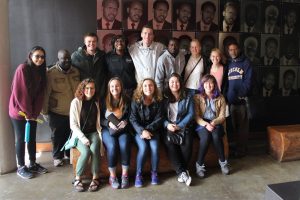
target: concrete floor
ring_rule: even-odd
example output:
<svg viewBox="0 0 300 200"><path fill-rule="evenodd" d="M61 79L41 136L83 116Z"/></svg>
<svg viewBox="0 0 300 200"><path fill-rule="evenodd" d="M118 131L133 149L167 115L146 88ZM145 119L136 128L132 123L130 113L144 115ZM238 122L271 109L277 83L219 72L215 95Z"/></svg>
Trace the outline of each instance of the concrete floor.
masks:
<svg viewBox="0 0 300 200"><path fill-rule="evenodd" d="M188 187L183 184L178 183L174 173L163 174L160 176L162 184L158 186L150 186L148 177L146 177L146 187L138 189L133 186L133 178L130 179L131 183L131 188L124 190L112 190L105 179L102 180L100 191L93 193L86 192L82 193L78 193L74 191L71 183L73 177L71 165L66 165L62 167L56 168L52 165L51 153L43 153L37 161L49 169L50 173L38 176L30 180L25 180L18 177L16 173L12 173L0 176L0 200L31 199L31 200L40 199L47 199L51 200L60 199L103 199L107 200L112 199L126 200L159 199L167 200L198 199L204 200L218 199L249 200L264 199L265 191L268 184L300 180L300 161L280 163L277 162L267 155L256 155L248 156L239 160L231 160L231 165L233 170L231 175L225 176L221 174L219 168L208 169L208 177L202 180L197 178L193 175L192 186Z"/></svg>

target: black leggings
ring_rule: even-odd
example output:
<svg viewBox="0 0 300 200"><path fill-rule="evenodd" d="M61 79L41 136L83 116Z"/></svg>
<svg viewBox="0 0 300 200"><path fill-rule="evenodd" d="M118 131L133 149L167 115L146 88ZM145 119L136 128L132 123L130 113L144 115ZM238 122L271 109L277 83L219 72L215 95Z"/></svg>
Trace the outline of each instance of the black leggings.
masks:
<svg viewBox="0 0 300 200"><path fill-rule="evenodd" d="M17 162L19 166L24 166L25 164L25 144L24 140L25 136L25 128L26 120L19 120L11 118L15 134L15 143L17 158ZM37 122L35 121L30 121L30 138L28 144L27 143L27 148L29 156L30 163L31 165L35 163L36 159L36 132Z"/></svg>
<svg viewBox="0 0 300 200"><path fill-rule="evenodd" d="M205 156L208 150L209 145L211 142L212 141L215 148L219 157L220 161L224 162L225 161L224 148L223 139L224 133L224 129L222 125L218 125L213 131L214 132L210 132L204 127L197 131L197 133L200 139L199 150L198 156L198 160L197 161L199 165L203 165Z"/></svg>

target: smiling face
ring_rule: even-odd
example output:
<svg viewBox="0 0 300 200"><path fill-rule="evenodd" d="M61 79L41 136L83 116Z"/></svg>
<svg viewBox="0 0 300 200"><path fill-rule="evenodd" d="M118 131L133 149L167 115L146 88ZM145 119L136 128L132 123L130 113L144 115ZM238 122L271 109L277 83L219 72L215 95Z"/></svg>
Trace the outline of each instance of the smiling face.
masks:
<svg viewBox="0 0 300 200"><path fill-rule="evenodd" d="M86 49L88 53L93 52L96 50L97 46L97 39L96 37L88 36L84 38L84 44L86 45Z"/></svg>
<svg viewBox="0 0 300 200"><path fill-rule="evenodd" d="M123 51L125 48L125 41L121 38L119 38L115 40L114 44L114 48L118 51Z"/></svg>
<svg viewBox="0 0 300 200"><path fill-rule="evenodd" d="M200 42L196 41L192 41L190 44L190 51L192 55L192 56L197 57L200 55L201 49Z"/></svg>
<svg viewBox="0 0 300 200"><path fill-rule="evenodd" d="M112 80L109 85L109 90L112 96L116 99L118 99L120 96L122 89L121 84L119 80Z"/></svg>
<svg viewBox="0 0 300 200"><path fill-rule="evenodd" d="M68 70L71 66L71 57L69 53L70 52L64 51L59 51L58 56L58 63L60 67L64 70Z"/></svg>
<svg viewBox="0 0 300 200"><path fill-rule="evenodd" d="M177 41L175 40L170 40L168 46L168 50L171 54L176 55L178 54L179 50L179 46Z"/></svg>
<svg viewBox="0 0 300 200"><path fill-rule="evenodd" d="M203 87L206 94L209 95L213 93L215 85L214 84L212 80L206 80L208 81L204 82Z"/></svg>
<svg viewBox="0 0 300 200"><path fill-rule="evenodd" d="M153 30L150 28L143 28L142 32L141 33L142 40L143 46L150 46L152 44L154 37Z"/></svg>
<svg viewBox="0 0 300 200"><path fill-rule="evenodd" d="M169 87L171 92L174 93L178 93L180 90L180 86L181 88L180 84L180 80L175 76L172 76L169 80Z"/></svg>
<svg viewBox="0 0 300 200"><path fill-rule="evenodd" d="M88 83L84 88L84 92L85 98L87 100L93 99L92 98L95 94L95 84L92 82Z"/></svg>
<svg viewBox="0 0 300 200"><path fill-rule="evenodd" d="M145 80L142 85L142 88L144 96L149 97L151 97L152 98L154 94L155 90L155 87L153 81L149 80Z"/></svg>
<svg viewBox="0 0 300 200"><path fill-rule="evenodd" d="M216 51L212 51L210 57L211 62L212 60L213 65L218 65L221 61L221 57L220 53Z"/></svg>
<svg viewBox="0 0 300 200"><path fill-rule="evenodd" d="M41 66L45 61L45 57L44 52L40 50L35 50L37 51L34 51L30 57L32 61L34 64L34 65L39 66Z"/></svg>

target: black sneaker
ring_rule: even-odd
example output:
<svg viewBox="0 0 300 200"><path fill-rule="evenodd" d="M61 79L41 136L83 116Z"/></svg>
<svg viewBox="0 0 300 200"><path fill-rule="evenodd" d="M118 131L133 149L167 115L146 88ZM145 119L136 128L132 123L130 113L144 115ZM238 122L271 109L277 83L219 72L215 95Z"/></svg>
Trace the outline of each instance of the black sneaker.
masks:
<svg viewBox="0 0 300 200"><path fill-rule="evenodd" d="M30 172L34 173L43 174L47 173L48 171L48 170L40 165L41 164L36 163L33 165L29 166L29 168L28 168Z"/></svg>
<svg viewBox="0 0 300 200"><path fill-rule="evenodd" d="M33 178L33 173L29 171L27 167L25 166L21 166L23 167L19 167L17 170L17 175L21 177L22 178L26 179L30 179Z"/></svg>

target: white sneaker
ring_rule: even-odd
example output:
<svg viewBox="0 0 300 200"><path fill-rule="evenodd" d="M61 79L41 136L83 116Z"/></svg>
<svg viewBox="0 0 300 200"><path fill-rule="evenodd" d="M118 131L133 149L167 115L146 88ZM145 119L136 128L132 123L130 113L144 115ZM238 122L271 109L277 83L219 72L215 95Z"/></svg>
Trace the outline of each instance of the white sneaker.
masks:
<svg viewBox="0 0 300 200"><path fill-rule="evenodd" d="M184 180L182 179L181 174L179 174L177 180L179 183L184 183Z"/></svg>
<svg viewBox="0 0 300 200"><path fill-rule="evenodd" d="M63 166L64 163L62 159L54 159L54 166L56 167Z"/></svg>
<svg viewBox="0 0 300 200"><path fill-rule="evenodd" d="M190 175L186 172L182 172L180 175L181 181L182 179L184 183L185 182L186 185L189 186L190 186L192 180L191 176L188 176Z"/></svg>
<svg viewBox="0 0 300 200"><path fill-rule="evenodd" d="M182 183L186 182L182 179L181 174L179 174L177 180L178 182ZM190 171L186 170L187 175L190 176L189 172Z"/></svg>

